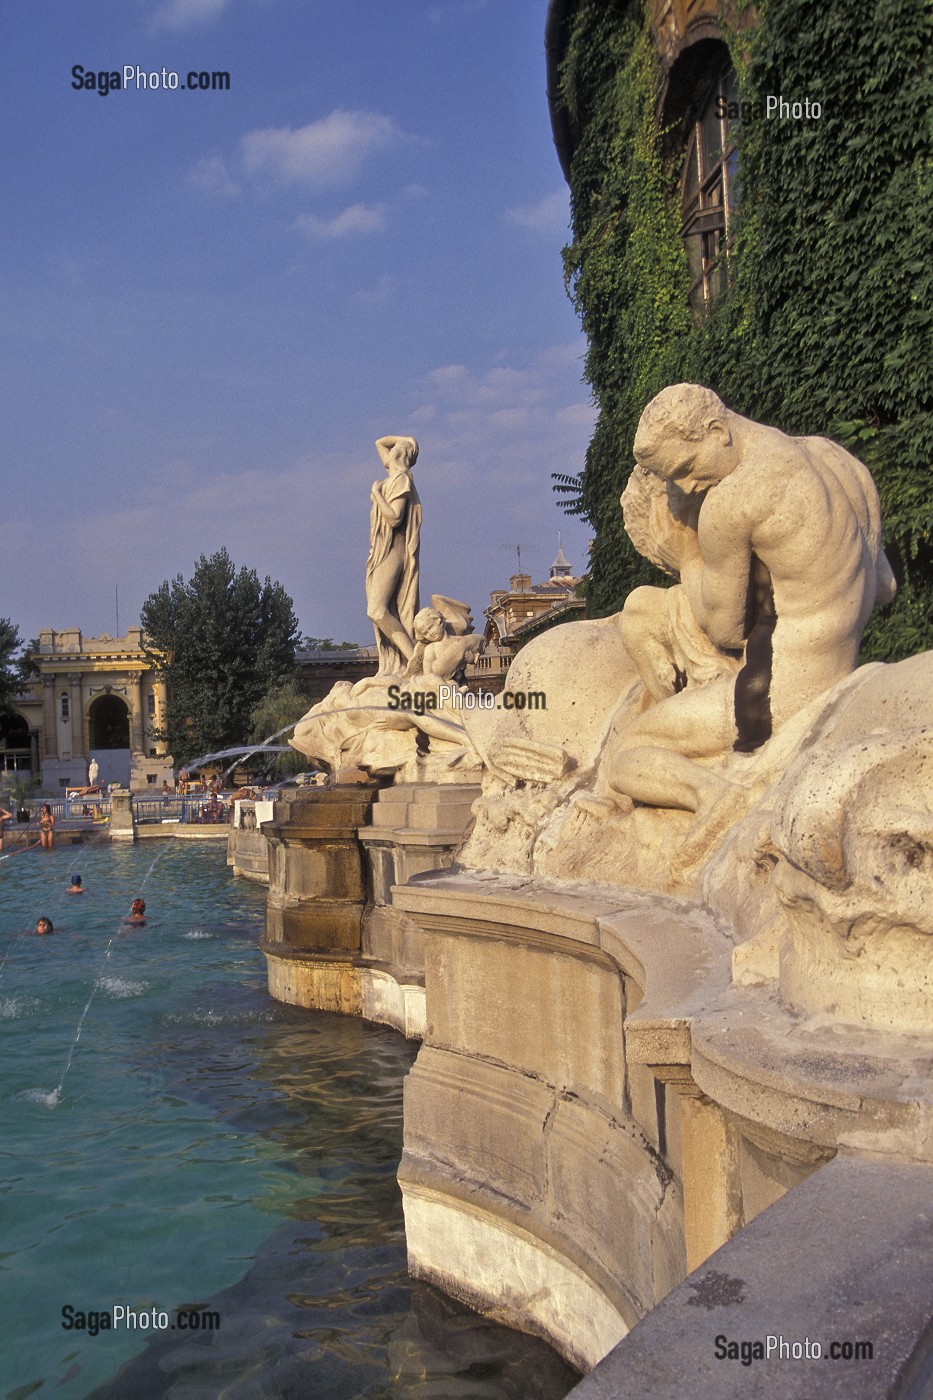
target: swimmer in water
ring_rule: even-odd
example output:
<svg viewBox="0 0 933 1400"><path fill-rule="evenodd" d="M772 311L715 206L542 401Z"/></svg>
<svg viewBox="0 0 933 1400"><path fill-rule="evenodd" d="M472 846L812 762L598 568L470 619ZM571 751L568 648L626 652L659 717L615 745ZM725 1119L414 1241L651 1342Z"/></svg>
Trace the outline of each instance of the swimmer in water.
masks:
<svg viewBox="0 0 933 1400"><path fill-rule="evenodd" d="M85 892L82 882L82 878L79 874L75 874L72 878L70 888L65 892L71 895L83 895Z"/></svg>
<svg viewBox="0 0 933 1400"><path fill-rule="evenodd" d="M126 925L132 925L137 926L145 924L145 903L140 897L133 901L130 914L124 918L123 923Z"/></svg>
<svg viewBox="0 0 933 1400"><path fill-rule="evenodd" d="M37 919L35 934L40 936L54 933L54 927L51 920L48 917L42 916Z"/></svg>

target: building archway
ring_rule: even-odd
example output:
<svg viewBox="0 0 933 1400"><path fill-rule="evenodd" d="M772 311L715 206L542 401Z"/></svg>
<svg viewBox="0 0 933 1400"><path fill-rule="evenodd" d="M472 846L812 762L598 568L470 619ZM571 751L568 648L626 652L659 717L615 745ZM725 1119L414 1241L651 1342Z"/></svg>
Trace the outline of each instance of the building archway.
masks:
<svg viewBox="0 0 933 1400"><path fill-rule="evenodd" d="M89 758L98 761L98 782L102 784L115 783L123 787L129 786L131 769L130 728L130 712L126 700L111 692L94 697L88 710L89 744Z"/></svg>
<svg viewBox="0 0 933 1400"><path fill-rule="evenodd" d="M14 712L0 716L0 771L24 778L32 774L32 754L30 728L26 719L18 713Z"/></svg>

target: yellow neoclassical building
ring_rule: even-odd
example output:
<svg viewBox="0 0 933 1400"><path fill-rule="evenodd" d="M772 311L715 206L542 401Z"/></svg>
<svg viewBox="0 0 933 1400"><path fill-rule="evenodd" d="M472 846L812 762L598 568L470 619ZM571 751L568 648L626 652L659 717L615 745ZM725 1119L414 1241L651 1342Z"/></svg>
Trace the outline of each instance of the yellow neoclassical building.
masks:
<svg viewBox="0 0 933 1400"><path fill-rule="evenodd" d="M16 702L15 713L5 723L0 737L3 768L19 777L41 777L42 789L50 793L87 784L91 762L96 762L98 783L115 783L139 791L161 787L164 780L172 781L172 756L154 734L165 722L166 684L144 653L141 628L135 626L120 638L84 636L80 629L40 631L38 651L33 654L39 673Z"/></svg>

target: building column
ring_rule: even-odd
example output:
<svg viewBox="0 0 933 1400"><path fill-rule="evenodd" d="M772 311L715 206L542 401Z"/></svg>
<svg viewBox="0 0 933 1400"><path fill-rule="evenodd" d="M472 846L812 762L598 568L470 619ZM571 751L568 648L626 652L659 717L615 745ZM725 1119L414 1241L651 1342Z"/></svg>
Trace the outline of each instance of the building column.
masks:
<svg viewBox="0 0 933 1400"><path fill-rule="evenodd" d="M56 689L56 674L42 676L43 694L43 715L45 758L57 760L59 752L57 736Z"/></svg>
<svg viewBox="0 0 933 1400"><path fill-rule="evenodd" d="M688 1273L700 1266L707 1258L736 1234L743 1224L741 1185L735 1132L722 1108L702 1093L694 1081L688 1064L664 1065L652 1064L650 1068L654 1078L676 1090L680 1113L681 1165L686 1262Z"/></svg>
<svg viewBox="0 0 933 1400"><path fill-rule="evenodd" d="M87 760L84 745L82 689L83 673L70 673L68 677L70 688L70 705L71 749L72 759L76 761L80 760L86 768Z"/></svg>
<svg viewBox="0 0 933 1400"><path fill-rule="evenodd" d="M131 722L130 729L130 747L133 754L146 754L145 735L146 718L144 712L144 702L142 688L142 671L134 671L126 674L130 689Z"/></svg>
<svg viewBox="0 0 933 1400"><path fill-rule="evenodd" d="M163 677L155 677L154 686L156 701L156 726L162 729L166 727L168 700L168 687ZM156 745L158 754L163 757L168 754L168 746L166 740L159 740Z"/></svg>
<svg viewBox="0 0 933 1400"><path fill-rule="evenodd" d="M741 1196L736 1145L722 1109L699 1092L694 1090L680 1095L685 1230L687 1267L690 1273L737 1232L742 1226Z"/></svg>

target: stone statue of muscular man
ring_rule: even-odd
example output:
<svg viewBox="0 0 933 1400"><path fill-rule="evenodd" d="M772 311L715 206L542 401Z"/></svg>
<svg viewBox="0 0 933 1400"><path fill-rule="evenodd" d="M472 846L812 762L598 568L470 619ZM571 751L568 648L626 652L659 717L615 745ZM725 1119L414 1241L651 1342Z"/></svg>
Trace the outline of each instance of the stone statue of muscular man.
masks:
<svg viewBox="0 0 933 1400"><path fill-rule="evenodd" d="M732 412L707 388L682 383L663 390L644 410L634 442L638 466L665 482L672 509L653 514L651 537L656 561L679 579L695 623L721 655L738 658L738 672L675 689L659 678L646 686L656 703L634 719L626 717L610 737L595 794L580 794L583 809L600 815L615 809L621 796L647 805L696 811L721 794L725 780L708 762L731 751L753 752L789 719L855 669L862 631L874 607L892 601L896 583L883 549L878 494L867 468L835 443L820 437L795 438ZM626 644L643 673L660 652L649 625L648 589L630 599Z"/></svg>

